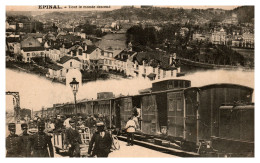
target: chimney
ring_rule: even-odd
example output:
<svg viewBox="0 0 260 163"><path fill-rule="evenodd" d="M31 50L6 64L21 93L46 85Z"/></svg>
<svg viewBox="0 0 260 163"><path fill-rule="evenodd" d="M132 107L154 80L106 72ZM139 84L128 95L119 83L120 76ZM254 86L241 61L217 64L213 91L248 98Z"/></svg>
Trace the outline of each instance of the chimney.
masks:
<svg viewBox="0 0 260 163"><path fill-rule="evenodd" d="M85 44L85 49L84 49L86 52L87 48L87 44Z"/></svg>

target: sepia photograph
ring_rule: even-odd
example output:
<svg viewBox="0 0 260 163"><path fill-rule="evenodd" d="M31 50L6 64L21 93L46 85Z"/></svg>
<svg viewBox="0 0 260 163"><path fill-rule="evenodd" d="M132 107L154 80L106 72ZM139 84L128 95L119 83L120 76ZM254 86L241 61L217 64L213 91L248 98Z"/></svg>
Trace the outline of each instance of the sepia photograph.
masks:
<svg viewBox="0 0 260 163"><path fill-rule="evenodd" d="M60 158L80 157L91 158L146 158L150 157L177 158L255 158L255 18L255 5L214 5L213 6L135 5L124 6L96 5L6 5L5 10L5 40L4 48L5 52L5 109L5 119L0 120L5 124L5 139L3 146L5 158L49 157Z"/></svg>

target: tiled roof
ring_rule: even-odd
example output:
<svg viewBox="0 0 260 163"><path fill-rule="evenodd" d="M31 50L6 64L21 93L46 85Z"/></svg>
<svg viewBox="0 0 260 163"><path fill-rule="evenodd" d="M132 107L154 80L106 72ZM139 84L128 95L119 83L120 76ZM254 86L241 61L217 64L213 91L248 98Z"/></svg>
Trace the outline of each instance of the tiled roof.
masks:
<svg viewBox="0 0 260 163"><path fill-rule="evenodd" d="M82 48L82 46L76 44L74 45L69 49L74 50L75 50L79 48Z"/></svg>
<svg viewBox="0 0 260 163"><path fill-rule="evenodd" d="M161 51L151 51L149 52L141 52L137 53L137 55L135 57L138 63L141 65L143 61L144 60L148 61L148 62L153 59L159 61L159 63L162 59L163 55L165 55L165 53Z"/></svg>
<svg viewBox="0 0 260 163"><path fill-rule="evenodd" d="M41 33L29 33L24 36L26 37L30 37L39 38L43 38L43 34Z"/></svg>
<svg viewBox="0 0 260 163"><path fill-rule="evenodd" d="M63 68L64 67L54 64L50 64L49 63L48 68L54 70L59 70Z"/></svg>
<svg viewBox="0 0 260 163"><path fill-rule="evenodd" d="M114 57L116 60L124 61L124 62L128 59L128 55L132 56L132 55L136 53L137 52L132 51L128 51L124 50L125 51L122 51L117 55Z"/></svg>
<svg viewBox="0 0 260 163"><path fill-rule="evenodd" d="M68 49L72 47L74 45L71 43L64 43L65 48Z"/></svg>
<svg viewBox="0 0 260 163"><path fill-rule="evenodd" d="M83 41L83 40L80 36L76 36L71 34L66 34L68 35L58 35L56 39L59 40L64 40L65 41L66 40L67 42L71 42L69 41L74 42L79 41Z"/></svg>
<svg viewBox="0 0 260 163"><path fill-rule="evenodd" d="M21 49L25 52L34 51L43 51L46 49L43 47L24 47Z"/></svg>
<svg viewBox="0 0 260 163"><path fill-rule="evenodd" d="M65 56L61 58L60 59L60 60L56 62L63 64L72 59L76 60L80 62L79 58L77 57Z"/></svg>
<svg viewBox="0 0 260 163"><path fill-rule="evenodd" d="M85 53L90 54L95 50L98 48L94 45L89 45L91 46L87 46L87 51L86 49Z"/></svg>
<svg viewBox="0 0 260 163"><path fill-rule="evenodd" d="M6 40L6 42L10 43L13 42L20 42L20 38L18 37L7 37Z"/></svg>
<svg viewBox="0 0 260 163"><path fill-rule="evenodd" d="M138 54L134 57L136 61L137 61L140 66L141 64L142 66L144 59L146 63L150 63L148 64L153 67L157 67L159 63L160 67L160 69L167 70L172 70L176 69L176 68L169 64L169 55L162 51L152 51L150 52L144 52L136 53Z"/></svg>

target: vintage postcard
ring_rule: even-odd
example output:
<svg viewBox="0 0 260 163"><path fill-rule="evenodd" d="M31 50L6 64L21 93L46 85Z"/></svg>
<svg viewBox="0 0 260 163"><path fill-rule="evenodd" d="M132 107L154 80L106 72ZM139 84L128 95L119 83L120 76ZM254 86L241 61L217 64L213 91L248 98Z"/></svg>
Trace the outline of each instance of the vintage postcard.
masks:
<svg viewBox="0 0 260 163"><path fill-rule="evenodd" d="M255 17L255 6L126 6L56 5L39 5L37 6L6 6L5 29L6 98L5 121L5 157L165 157L255 157L254 81Z"/></svg>

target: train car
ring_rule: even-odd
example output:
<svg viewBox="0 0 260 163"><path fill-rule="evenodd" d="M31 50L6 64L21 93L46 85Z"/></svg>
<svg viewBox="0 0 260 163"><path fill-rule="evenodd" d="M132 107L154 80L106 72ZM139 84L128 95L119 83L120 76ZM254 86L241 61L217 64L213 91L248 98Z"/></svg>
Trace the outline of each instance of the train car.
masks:
<svg viewBox="0 0 260 163"><path fill-rule="evenodd" d="M219 108L222 104L227 103L232 103L236 102L241 101L248 103L252 102L252 97L253 89L248 87L239 85L231 84L211 84L213 85L208 85L200 87L194 87L188 88L184 90L184 94L185 102L184 100L185 109L183 117L185 121L184 120L183 138L187 141L197 143L195 144L199 146L200 140L210 140L212 136L218 136L219 126Z"/></svg>
<svg viewBox="0 0 260 163"><path fill-rule="evenodd" d="M242 156L249 156L254 157L254 104L247 104L249 105L241 104L236 104L234 105L224 105L219 108L219 123L218 136L212 136L212 144L213 148L217 150L219 154L224 154L237 157Z"/></svg>
<svg viewBox="0 0 260 163"><path fill-rule="evenodd" d="M116 122L116 127L119 128L124 129L125 126L128 120L128 119L132 114L133 105L132 102L132 98L131 96L127 96L125 97L120 97L115 100L116 116L117 117Z"/></svg>
<svg viewBox="0 0 260 163"><path fill-rule="evenodd" d="M181 147L187 150L196 151L201 144L202 141L206 141L211 142L211 136L218 136L219 124L219 107L224 103L232 103L240 101L247 102L247 103L252 101L252 97L253 89L248 87L232 84L215 84L198 87L190 87L190 81L186 80L166 80L161 82L153 83L152 92L141 95L134 96L132 97L122 98L120 105L125 107L120 108L121 122L122 126L126 122L133 106L133 98L139 98L140 102L142 117L142 130L143 134L152 135L160 135L164 134L169 140L173 140L173 142L180 141Z"/></svg>
<svg viewBox="0 0 260 163"><path fill-rule="evenodd" d="M118 129L123 129L129 117L133 115L133 107L140 108L141 112L141 123L140 123L142 135L161 137L169 140L174 143L179 142L180 147L186 150L197 151L205 140L209 145L213 144L214 137L221 138L223 137L223 126L222 122L226 118L220 105L229 103L232 104L241 102L246 103L252 102L252 97L253 89L245 86L233 84L214 84L197 87L191 87L191 80L172 79L153 83L152 88L133 96L123 96L115 98L111 92L99 92L96 100L87 100L79 101L77 105L77 114L81 113L95 115L102 114L105 118L110 127L114 124ZM75 114L75 107L73 103L68 103L61 105L55 105L55 113L66 114ZM254 116L248 113L248 117Z"/></svg>
<svg viewBox="0 0 260 163"><path fill-rule="evenodd" d="M112 92L101 92L97 94L97 97L99 97L95 100L90 100L88 106L92 106L87 110L91 109L91 111L87 111L93 115L97 116L98 119L102 119L108 128L109 127L113 127L111 126L115 125L115 118L113 117L116 117L115 106L115 100L114 96Z"/></svg>

